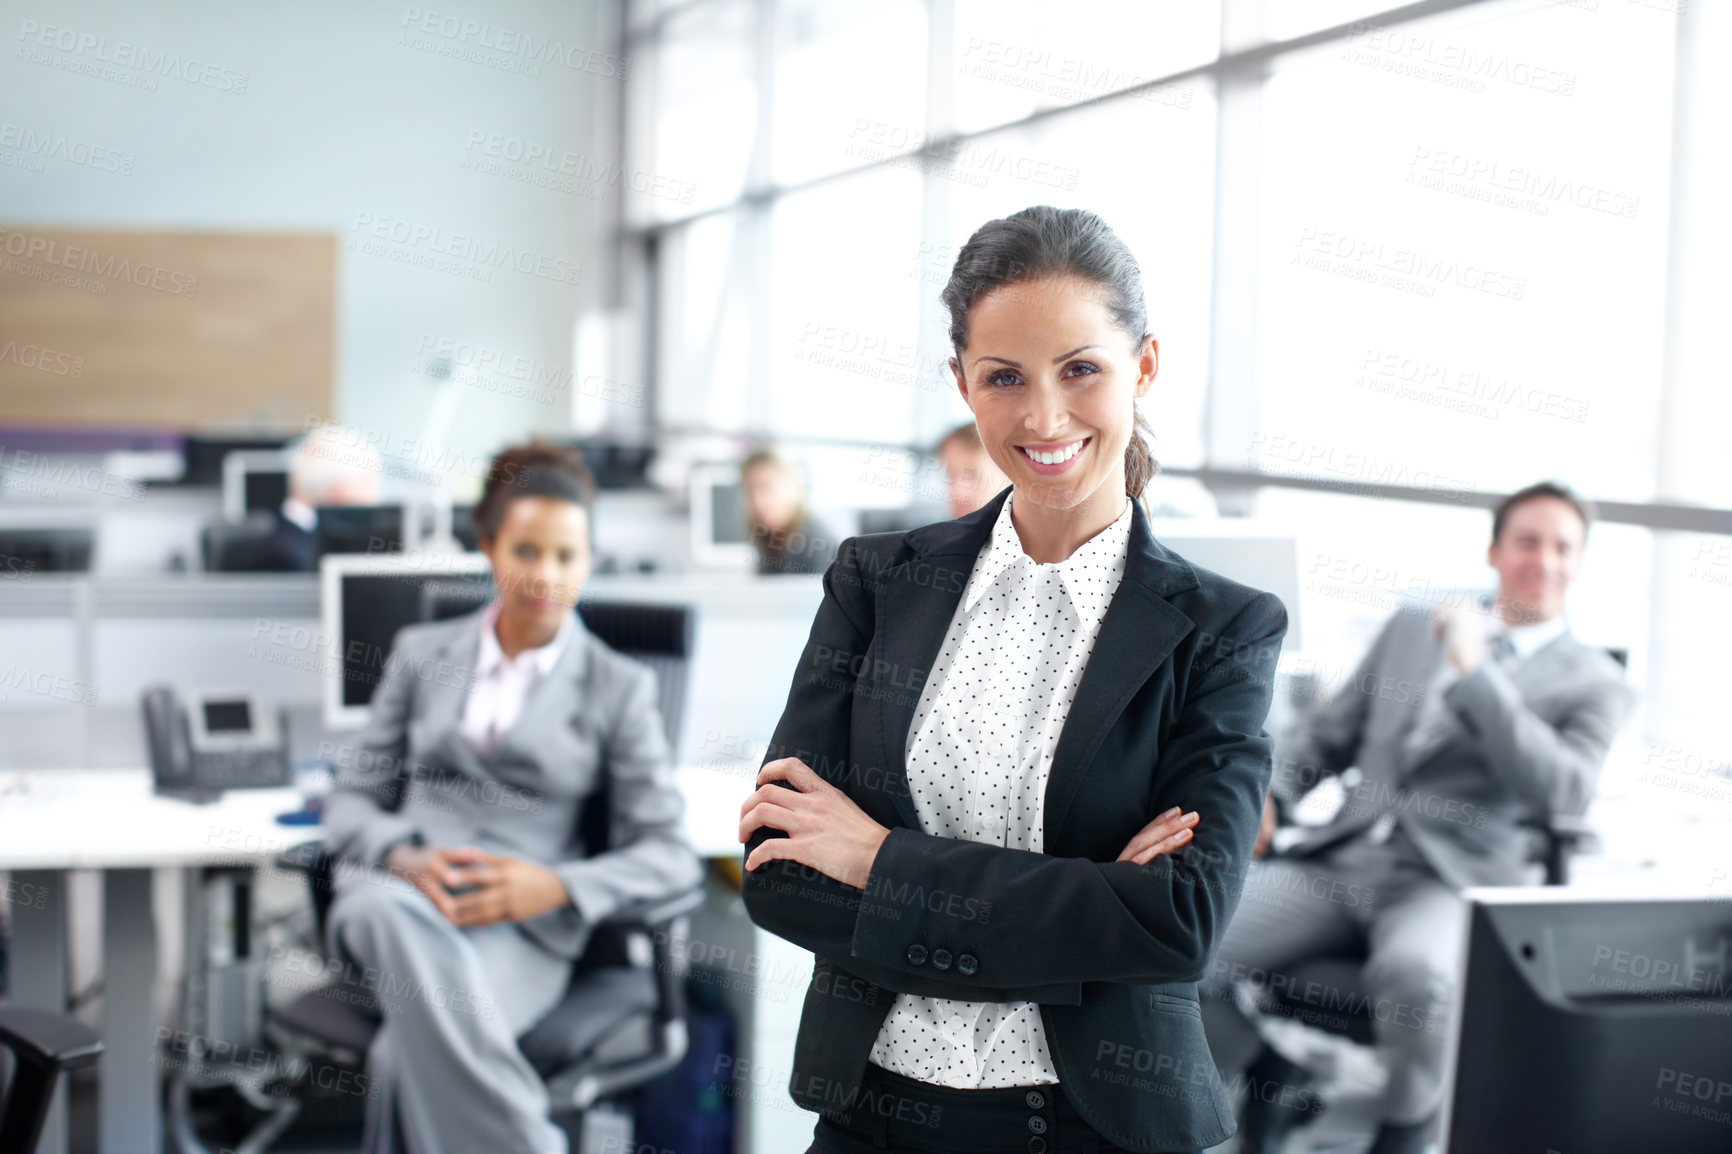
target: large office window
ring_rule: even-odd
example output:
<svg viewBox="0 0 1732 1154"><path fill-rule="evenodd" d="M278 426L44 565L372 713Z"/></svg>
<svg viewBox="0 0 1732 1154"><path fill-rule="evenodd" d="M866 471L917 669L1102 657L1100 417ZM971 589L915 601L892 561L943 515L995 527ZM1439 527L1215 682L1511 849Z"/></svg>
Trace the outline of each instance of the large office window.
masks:
<svg viewBox="0 0 1732 1154"><path fill-rule="evenodd" d="M627 49L636 69L627 121L631 163L673 177L696 173L695 195L636 197L623 245L651 271L657 421L666 435L772 437L826 456L920 448L967 415L946 374L946 319L936 299L961 243L979 223L1037 202L1091 208L1113 225L1139 256L1162 361L1156 388L1144 404L1167 475L1154 488L1202 484L1227 512L1290 528L1302 541L1308 645L1328 668L1344 667L1397 589L1487 587L1488 503L1539 478L1563 480L1604 507L1570 611L1582 637L1626 651L1644 705L1637 739L1729 760L1714 698L1732 636L1732 427L1714 330L1732 304L1721 270L1732 254L1725 138L1732 86L1719 62L1732 37L1724 7L1621 0L1464 0L1403 6L1380 0L1265 0L1068 6L964 0L818 3L799 0L689 0L630 4ZM901 494L842 490L860 504L895 503ZM1374 574L1344 584L1330 571Z"/></svg>

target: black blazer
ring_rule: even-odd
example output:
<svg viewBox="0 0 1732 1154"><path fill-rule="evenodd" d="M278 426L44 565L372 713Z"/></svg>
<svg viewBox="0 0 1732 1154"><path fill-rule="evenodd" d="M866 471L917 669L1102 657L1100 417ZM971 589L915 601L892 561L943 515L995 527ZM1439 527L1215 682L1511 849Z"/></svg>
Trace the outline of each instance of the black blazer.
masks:
<svg viewBox="0 0 1732 1154"><path fill-rule="evenodd" d="M1084 1117L1112 1142L1135 1151L1189 1150L1214 1145L1233 1133L1230 1108L1202 1031L1196 987L1239 899L1273 766L1266 722L1287 616L1279 599L1193 565L1155 541L1140 505L1133 512L1126 572L1107 613L1055 752L1044 800L1043 854L922 833L907 782L903 748L922 687L1009 488L973 515L912 530L849 538L823 578L825 593L765 760L798 756L889 829L863 892L796 863L775 861L744 875L744 900L754 923L816 953L795 1048L789 1091L802 1108L843 1114L858 1104L862 1072L895 993L989 1002L1037 1001L1063 1091ZM1202 813L1194 838L1182 851L1141 866L1113 861L1135 832L1174 805ZM759 829L747 851L783 832Z"/></svg>

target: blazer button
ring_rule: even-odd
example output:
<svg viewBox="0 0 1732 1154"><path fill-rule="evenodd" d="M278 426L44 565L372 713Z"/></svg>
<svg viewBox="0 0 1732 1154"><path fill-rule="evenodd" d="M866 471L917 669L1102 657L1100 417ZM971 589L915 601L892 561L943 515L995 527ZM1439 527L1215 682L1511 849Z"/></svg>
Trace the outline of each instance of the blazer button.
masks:
<svg viewBox="0 0 1732 1154"><path fill-rule="evenodd" d="M977 972L978 966L978 959L970 953L963 953L957 958L956 965L959 972L966 976L971 976Z"/></svg>
<svg viewBox="0 0 1732 1154"><path fill-rule="evenodd" d="M1028 1129L1035 1135L1041 1135L1045 1133L1047 1129L1047 1124L1044 1118L1037 1115L1031 1115L1027 1120Z"/></svg>
<svg viewBox="0 0 1732 1154"><path fill-rule="evenodd" d="M909 946L906 957L909 963L913 965L920 965L925 963L927 959L927 948L918 942Z"/></svg>
<svg viewBox="0 0 1732 1154"><path fill-rule="evenodd" d="M1028 1141L1028 1149L1031 1154L1045 1154L1047 1148L1047 1144L1044 1138L1037 1136L1032 1136Z"/></svg>
<svg viewBox="0 0 1732 1154"><path fill-rule="evenodd" d="M931 961L935 968L942 970L948 970L952 963L952 955L947 949L939 948L931 952Z"/></svg>
<svg viewBox="0 0 1732 1154"><path fill-rule="evenodd" d="M1045 1104L1045 1098L1043 1094L1037 1090L1029 1090L1025 1096L1025 1101L1028 1107L1033 1110L1040 1110Z"/></svg>

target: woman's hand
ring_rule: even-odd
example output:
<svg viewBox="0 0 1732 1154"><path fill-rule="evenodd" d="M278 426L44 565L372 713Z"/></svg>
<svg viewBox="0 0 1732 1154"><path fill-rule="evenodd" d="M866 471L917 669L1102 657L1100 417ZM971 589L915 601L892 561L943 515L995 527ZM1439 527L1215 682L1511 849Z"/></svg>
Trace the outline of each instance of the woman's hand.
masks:
<svg viewBox="0 0 1732 1154"><path fill-rule="evenodd" d="M420 847L396 846L387 857L387 868L422 891L448 920L459 926L480 926L502 921L521 922L571 903L562 879L550 869L529 861L490 854L473 847Z"/></svg>
<svg viewBox="0 0 1732 1154"><path fill-rule="evenodd" d="M1131 861L1143 866L1159 855L1172 853L1190 841L1193 829L1199 822L1201 815L1196 811L1181 815L1180 808L1174 807L1153 820L1135 835L1115 861Z"/></svg>
<svg viewBox="0 0 1732 1154"><path fill-rule="evenodd" d="M481 854L479 859L462 871L461 884L469 889L453 896L452 922L460 926L479 926L502 922L521 922L572 904L562 879L550 869L535 862L504 856Z"/></svg>
<svg viewBox="0 0 1732 1154"><path fill-rule="evenodd" d="M759 771L756 790L742 803L739 840L745 844L760 826L783 831L790 836L765 840L747 858L743 867L749 871L766 862L780 860L797 861L853 888L864 889L876 855L889 830L872 819L841 790L827 782L798 758L784 758L766 763ZM786 780L793 790L778 784Z"/></svg>
<svg viewBox="0 0 1732 1154"><path fill-rule="evenodd" d="M450 891L466 884L464 877L467 866L476 860L481 853L478 849L398 844L388 852L384 864L388 872L407 881L426 896L447 920L454 920L454 899Z"/></svg>

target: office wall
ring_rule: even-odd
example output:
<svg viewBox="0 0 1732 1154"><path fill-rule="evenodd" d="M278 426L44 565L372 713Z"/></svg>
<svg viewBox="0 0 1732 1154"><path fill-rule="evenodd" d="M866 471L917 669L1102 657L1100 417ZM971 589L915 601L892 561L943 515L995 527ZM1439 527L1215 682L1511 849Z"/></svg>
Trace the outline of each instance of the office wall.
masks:
<svg viewBox="0 0 1732 1154"><path fill-rule="evenodd" d="M282 5L0 0L0 110L0 227L28 232L29 226L214 230L326 230L339 240L335 405L338 417L377 435L410 465L432 469L491 450L506 438L567 425L573 324L584 299L601 290L600 253L619 194L593 143L624 72L606 28L612 4L501 0L469 6L355 5L328 0ZM442 351L454 365L442 432L421 443L438 388L428 365ZM21 241L7 235L1 275L42 275L19 270Z"/></svg>

